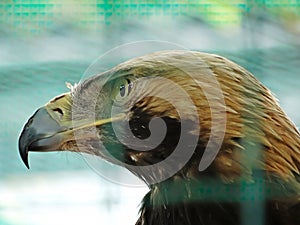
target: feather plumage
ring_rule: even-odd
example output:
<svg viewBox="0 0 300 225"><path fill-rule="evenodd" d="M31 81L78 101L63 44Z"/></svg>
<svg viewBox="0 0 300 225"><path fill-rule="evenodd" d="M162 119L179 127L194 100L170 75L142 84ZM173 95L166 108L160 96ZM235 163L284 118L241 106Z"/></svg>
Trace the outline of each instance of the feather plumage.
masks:
<svg viewBox="0 0 300 225"><path fill-rule="evenodd" d="M300 211L299 197L300 191L299 176L300 162L300 136L298 130L280 107L272 93L255 78L250 72L236 64L220 56L205 53L186 51L162 51L127 61L102 74L93 77L73 87L69 85L71 92L53 100L45 107L52 119L68 128L68 130L59 130L59 135L67 134L67 138L63 138L51 148L55 134L43 138L50 143L46 150L61 150L67 148L71 151L80 151L99 156L116 163L112 156L128 165L141 166L136 170L129 166L125 166L149 185L150 190L143 200L137 225L152 225L156 224L171 225L183 224L220 225L241 225L247 216L261 213L261 225L295 225L300 223L297 215ZM167 129L166 135L160 144L150 151L137 151L130 147L131 142L123 143L114 135L111 123L114 120L125 120L129 123L131 131L137 138L144 139L150 137L149 124L153 117L159 117L165 122ZM180 140L182 125L185 121L189 126L183 131L187 137L199 136L193 153L185 165L176 165L176 160L156 173L150 170L141 169L167 159L173 152ZM131 95L124 105L124 116L108 119L111 105L116 101L112 95L116 81L123 78L131 79L134 84ZM199 164L211 137L222 137L222 124L226 120L224 136L218 154L206 170L200 172ZM20 139L20 152L24 160L33 142L36 150L45 146L39 146L41 138L39 134L35 134L38 138L29 134L32 124L28 122ZM161 79L152 78L165 78L179 86L191 99L193 106L187 104L182 94ZM178 171L168 178L159 182L152 182L164 176L165 171L179 167ZM107 155L97 144L99 137L112 155ZM70 135L74 130L81 130L80 142ZM100 122L80 125L88 120L90 114ZM97 135L91 133L92 124L97 124ZM130 135L124 131L121 136L125 141ZM30 121L40 119L38 112ZM69 125L71 119L75 120L75 128ZM72 110L78 112L77 118L71 115ZM61 109L59 118L54 109ZM200 124L200 130L195 124L197 120ZM217 144L213 140L211 144L217 148ZM186 150L191 143L185 142ZM183 112L178 112L178 104ZM167 102L171 97L173 102Z"/></svg>

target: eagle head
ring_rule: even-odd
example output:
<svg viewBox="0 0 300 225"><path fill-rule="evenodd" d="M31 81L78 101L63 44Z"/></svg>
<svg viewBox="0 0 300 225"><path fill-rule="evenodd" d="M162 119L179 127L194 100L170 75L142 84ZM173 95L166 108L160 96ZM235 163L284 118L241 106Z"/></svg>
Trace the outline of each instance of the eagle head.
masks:
<svg viewBox="0 0 300 225"><path fill-rule="evenodd" d="M151 218L161 217L165 206L171 204L170 199L175 199L173 189L183 193L178 201L190 199L194 202L204 198L203 193L195 190L208 185L234 187L242 182L250 184L261 178L271 190L277 190L270 197L285 198L299 194L298 178L300 165L300 143L299 132L282 110L269 90L258 81L250 72L236 64L220 56L204 53L183 50L181 51L162 51L129 60L107 71L89 78L71 88L70 92L58 96L36 111L26 124L19 139L20 156L28 168L28 151L66 151L80 152L95 155L115 164L125 167L149 185L152 193L144 200L150 205L144 205L145 210L140 211L143 217L138 224L151 224ZM163 215L170 220L170 215L176 211L171 211ZM223 192L232 200L234 193ZM160 211L156 211L155 205L162 205ZM187 221L178 219L183 225ZM173 182L180 185L172 186Z"/></svg>

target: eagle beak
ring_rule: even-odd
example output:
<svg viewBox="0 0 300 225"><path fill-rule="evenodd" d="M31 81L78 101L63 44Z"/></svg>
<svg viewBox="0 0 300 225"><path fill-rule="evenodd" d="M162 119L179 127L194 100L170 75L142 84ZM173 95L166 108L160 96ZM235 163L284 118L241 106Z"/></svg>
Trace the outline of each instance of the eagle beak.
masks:
<svg viewBox="0 0 300 225"><path fill-rule="evenodd" d="M65 131L69 128L61 126L55 119L53 119L50 115L45 107L41 107L43 108L38 109L25 125L19 139L19 152L22 159L27 168L29 169L28 156L28 151L53 151L57 150L66 137L65 136Z"/></svg>
<svg viewBox="0 0 300 225"><path fill-rule="evenodd" d="M70 114L71 104L70 94L66 93L55 98L43 107L39 108L27 122L24 127L21 133L19 140L19 152L22 160L29 170L28 156L28 152L31 151L47 152L50 151L58 151L60 146L67 141L73 138L72 127L72 121L70 121L68 114Z"/></svg>
<svg viewBox="0 0 300 225"><path fill-rule="evenodd" d="M63 150L67 146L63 145L71 141L75 141L74 132L91 127L96 127L105 124L124 119L127 116L122 114L112 118L101 119L92 121L93 120L85 119L76 121L72 121L72 117L71 113L72 107L72 101L69 94L65 94L55 98L43 107L39 108L27 122L22 131L19 140L19 152L22 160L29 170L28 155L28 151L44 152ZM73 151L77 151L76 146L70 146L69 144L66 150ZM84 134L79 138L85 138Z"/></svg>

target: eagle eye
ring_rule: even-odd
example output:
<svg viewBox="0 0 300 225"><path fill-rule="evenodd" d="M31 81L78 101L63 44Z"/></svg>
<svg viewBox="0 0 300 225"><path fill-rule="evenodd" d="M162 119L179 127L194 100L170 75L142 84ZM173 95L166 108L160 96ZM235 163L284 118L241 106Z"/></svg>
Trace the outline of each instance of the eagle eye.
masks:
<svg viewBox="0 0 300 225"><path fill-rule="evenodd" d="M118 80L117 80L115 84L115 88L114 89L115 95L114 95L116 100L121 100L126 97L131 93L133 86L133 84L131 80L127 78L122 78Z"/></svg>

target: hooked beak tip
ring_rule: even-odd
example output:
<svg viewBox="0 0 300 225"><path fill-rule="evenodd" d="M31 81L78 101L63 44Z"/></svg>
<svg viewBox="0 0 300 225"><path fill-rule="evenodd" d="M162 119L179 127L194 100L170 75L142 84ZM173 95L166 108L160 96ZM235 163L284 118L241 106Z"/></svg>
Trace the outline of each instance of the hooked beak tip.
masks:
<svg viewBox="0 0 300 225"><path fill-rule="evenodd" d="M28 153L27 156L23 157L22 160L25 165L27 168L27 169L31 169L30 168L28 160Z"/></svg>
<svg viewBox="0 0 300 225"><path fill-rule="evenodd" d="M24 158L22 158L23 162L27 168L27 169L31 169L30 168L28 161L28 157Z"/></svg>
<svg viewBox="0 0 300 225"><path fill-rule="evenodd" d="M26 149L24 148L19 144L19 151L21 158L23 162L27 168L28 169L30 169L28 159L28 151L26 147Z"/></svg>

